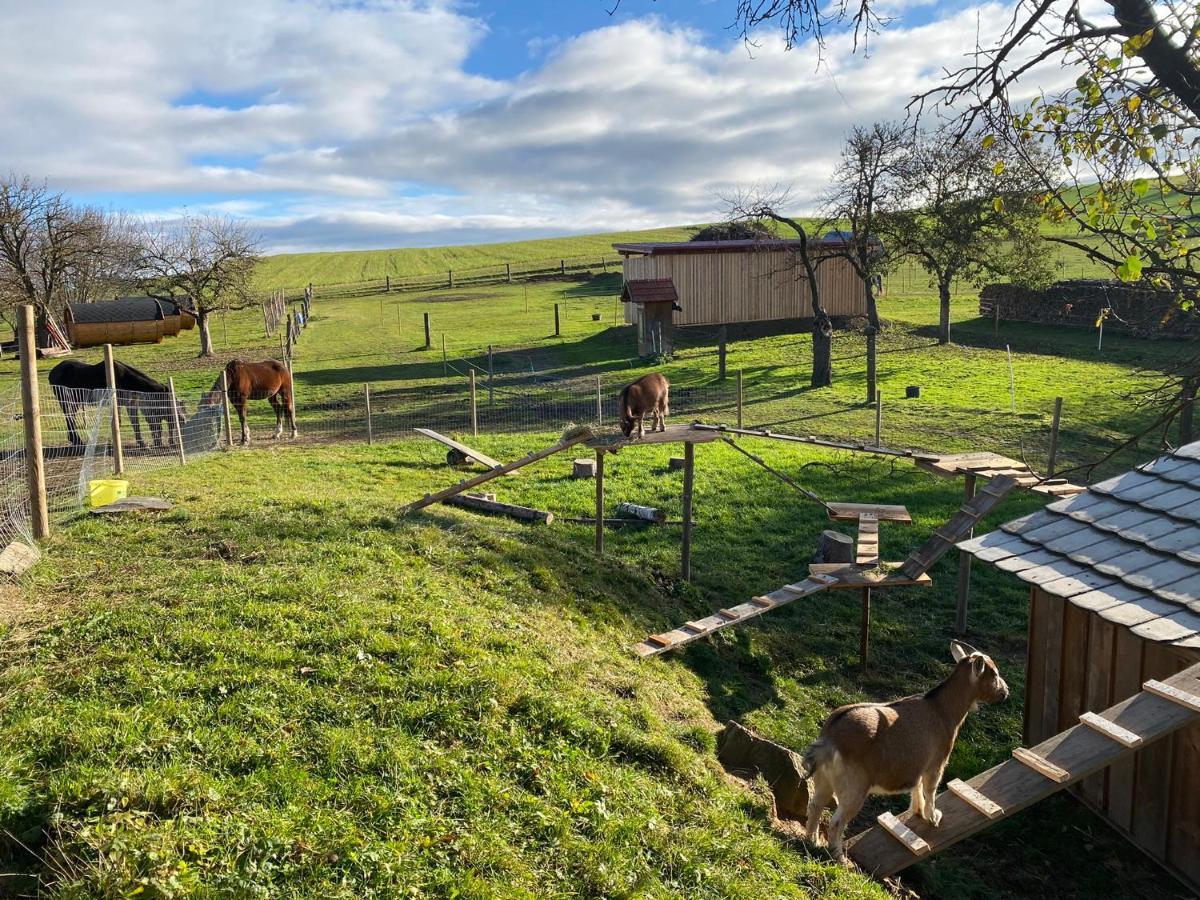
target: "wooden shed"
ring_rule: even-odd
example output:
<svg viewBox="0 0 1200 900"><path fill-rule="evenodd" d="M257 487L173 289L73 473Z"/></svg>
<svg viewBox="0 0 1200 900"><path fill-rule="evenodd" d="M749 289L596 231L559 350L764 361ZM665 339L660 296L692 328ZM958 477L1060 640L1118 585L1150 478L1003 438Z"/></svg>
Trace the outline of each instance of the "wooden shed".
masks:
<svg viewBox="0 0 1200 900"><path fill-rule="evenodd" d="M722 324L812 317L808 280L798 254L799 240L735 240L656 243L625 243L612 245L622 256L625 281L669 279L675 287L681 308L673 320L676 325ZM832 253L845 245L841 240L810 239L809 249L819 261L817 273L821 303L832 317L866 315L865 288L848 261ZM626 322L635 323L636 309L626 306Z"/></svg>
<svg viewBox="0 0 1200 900"><path fill-rule="evenodd" d="M638 347L639 356L670 353L673 349L674 312L683 310L678 302L678 294L670 278L664 279L639 279L627 280L623 286L621 298L633 316L627 313L626 320L631 320L637 325Z"/></svg>
<svg viewBox="0 0 1200 900"><path fill-rule="evenodd" d="M78 348L108 344L159 343L164 337L175 336L182 330L189 330L195 326L195 317L189 310L174 301L143 297L125 297L107 301L68 304L65 319L68 336L73 346Z"/></svg>
<svg viewBox="0 0 1200 900"><path fill-rule="evenodd" d="M1147 679L1163 680L1200 661L1200 441L1004 525L1000 530L959 544L960 548L1030 584L1030 611L1024 729L1026 744L1033 745L1079 723L1081 713L1102 711L1140 692ZM1072 791L1126 837L1200 894L1200 723L1194 723L1079 782Z"/></svg>

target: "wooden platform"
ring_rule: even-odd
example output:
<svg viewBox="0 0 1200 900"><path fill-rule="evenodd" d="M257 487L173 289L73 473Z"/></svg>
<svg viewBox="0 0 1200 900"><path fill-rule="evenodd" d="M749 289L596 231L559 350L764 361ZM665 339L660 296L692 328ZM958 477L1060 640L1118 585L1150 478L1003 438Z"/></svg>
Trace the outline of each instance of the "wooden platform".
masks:
<svg viewBox="0 0 1200 900"><path fill-rule="evenodd" d="M931 458L918 458L914 460L918 467L944 478L954 478L969 474L989 479L1005 476L1013 478L1021 488L1054 497L1070 496L1085 491L1084 487L1073 484L1064 479L1042 479L1024 463L989 451L942 455Z"/></svg>
<svg viewBox="0 0 1200 900"><path fill-rule="evenodd" d="M641 439L635 435L626 438L619 430L596 435L585 443L591 449L613 452L629 447L675 443L705 443L720 440L722 436L718 431L700 428L692 425L667 425L665 431L661 432L646 431Z"/></svg>
<svg viewBox="0 0 1200 900"><path fill-rule="evenodd" d="M929 854L940 851L1118 761L1200 718L1200 703L1193 708L1186 699L1200 697L1200 663L1178 673L1164 682L1180 697L1169 698L1151 682L1141 692L1098 714L1121 728L1111 734L1082 722L1021 754L1026 760L1043 760L1052 767L1044 771L1014 757L968 780L938 795L934 804L942 813L941 824L936 828L924 819L906 813L898 819L929 846L928 852L918 855L883 827L874 827L846 842L848 854L864 871L879 878L889 877ZM1132 746L1121 732L1138 736L1141 740ZM1057 769L1067 774L1064 780L1052 777Z"/></svg>

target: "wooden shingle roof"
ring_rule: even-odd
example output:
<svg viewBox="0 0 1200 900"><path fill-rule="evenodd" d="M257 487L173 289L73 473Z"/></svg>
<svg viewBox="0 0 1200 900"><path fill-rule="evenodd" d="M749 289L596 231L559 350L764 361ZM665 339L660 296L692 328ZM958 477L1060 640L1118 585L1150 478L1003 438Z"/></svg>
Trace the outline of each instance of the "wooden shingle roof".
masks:
<svg viewBox="0 0 1200 900"><path fill-rule="evenodd" d="M671 278L665 279L632 279L625 282L621 297L623 301L642 304L663 302L678 303L678 294Z"/></svg>
<svg viewBox="0 0 1200 900"><path fill-rule="evenodd" d="M1200 651L1200 442L1193 442L1128 472L1002 526L1000 530L957 544L959 548L1046 591L1131 630L1141 638Z"/></svg>

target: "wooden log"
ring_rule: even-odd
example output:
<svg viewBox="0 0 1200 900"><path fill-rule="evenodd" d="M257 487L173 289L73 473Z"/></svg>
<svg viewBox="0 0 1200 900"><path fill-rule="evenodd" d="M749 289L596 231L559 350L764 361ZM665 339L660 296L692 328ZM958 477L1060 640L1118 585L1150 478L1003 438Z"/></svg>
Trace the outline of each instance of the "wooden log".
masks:
<svg viewBox="0 0 1200 900"><path fill-rule="evenodd" d="M549 524L555 520L552 513L528 507L496 501L495 495L461 494L447 498L442 502L472 509L503 514L524 521L533 521Z"/></svg>
<svg viewBox="0 0 1200 900"><path fill-rule="evenodd" d="M835 530L827 529L821 533L813 559L814 563L853 563L855 552L854 542L851 537Z"/></svg>
<svg viewBox="0 0 1200 900"><path fill-rule="evenodd" d="M673 471L680 471L684 469L685 463L685 459L682 457L673 457L675 456L669 458L668 463L668 470Z"/></svg>
<svg viewBox="0 0 1200 900"><path fill-rule="evenodd" d="M572 478L577 479L595 478L597 465L595 460L587 458L573 460Z"/></svg>
<svg viewBox="0 0 1200 900"><path fill-rule="evenodd" d="M653 507L644 506L628 502L622 502L617 505L617 511L618 515L650 521L660 524L666 520L666 512Z"/></svg>
<svg viewBox="0 0 1200 900"><path fill-rule="evenodd" d="M111 415L111 429L113 452L113 470L115 475L120 476L124 471L124 456L121 438L121 432L118 395L115 380L114 358L111 344L104 344L104 358L106 377L106 382L112 406Z"/></svg>
<svg viewBox="0 0 1200 900"><path fill-rule="evenodd" d="M27 479L33 537L39 540L48 537L50 532L49 525L41 426L39 388L37 371L36 338L34 307L28 303L19 307L19 343L22 401Z"/></svg>

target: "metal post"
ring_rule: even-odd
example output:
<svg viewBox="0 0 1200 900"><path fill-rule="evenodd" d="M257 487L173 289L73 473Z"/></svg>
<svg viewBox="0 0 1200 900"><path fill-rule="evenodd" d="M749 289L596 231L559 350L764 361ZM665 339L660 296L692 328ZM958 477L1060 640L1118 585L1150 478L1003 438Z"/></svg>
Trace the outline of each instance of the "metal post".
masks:
<svg viewBox="0 0 1200 900"><path fill-rule="evenodd" d="M477 437L478 433L477 403L476 382L476 375L474 367L471 367L469 371L470 377L470 415L472 435Z"/></svg>
<svg viewBox="0 0 1200 900"><path fill-rule="evenodd" d="M691 582L691 540L694 473L694 443L689 441L684 443L684 477L682 507L683 524L681 554L681 577L686 582Z"/></svg>
<svg viewBox="0 0 1200 900"><path fill-rule="evenodd" d="M719 330L719 366L718 377L720 381L726 380L726 355L727 327L722 325Z"/></svg>
<svg viewBox="0 0 1200 900"><path fill-rule="evenodd" d="M37 539L47 538L50 532L49 526L40 414L39 386L37 376L36 333L34 307L29 303L19 307L18 330L27 479L33 537Z"/></svg>
<svg viewBox="0 0 1200 900"><path fill-rule="evenodd" d="M373 444L373 428L371 402L370 383L364 383L365 400L366 422L368 442L369 445Z"/></svg>
<svg viewBox="0 0 1200 900"><path fill-rule="evenodd" d="M876 389L875 398L875 446L878 447L882 446L881 441L882 405L882 392Z"/></svg>
<svg viewBox="0 0 1200 900"><path fill-rule="evenodd" d="M861 597L860 644L860 669L865 672L869 663L869 636L870 618L871 588L863 587Z"/></svg>
<svg viewBox="0 0 1200 900"><path fill-rule="evenodd" d="M1059 439L1060 421L1062 406L1063 401L1061 397L1056 397L1053 415L1047 469L1047 476L1053 476L1055 470Z"/></svg>
<svg viewBox="0 0 1200 900"><path fill-rule="evenodd" d="M105 344L104 349L106 380L112 406L111 425L113 452L113 466L114 474L119 476L124 473L124 461L121 437L118 396L115 380L115 371L112 344Z"/></svg>
<svg viewBox="0 0 1200 900"><path fill-rule="evenodd" d="M595 551L598 558L603 557L604 549L604 463L605 451L597 448L596 452L595 493Z"/></svg>
<svg viewBox="0 0 1200 900"><path fill-rule="evenodd" d="M423 313L425 337L425 349L430 350L431 346L430 316L428 312Z"/></svg>
<svg viewBox="0 0 1200 900"><path fill-rule="evenodd" d="M168 381L171 410L171 419L173 423L179 461L180 465L186 465L186 455L183 438L182 429L182 424L179 417L179 411L173 377L169 377Z"/></svg>
<svg viewBox="0 0 1200 900"><path fill-rule="evenodd" d="M958 581L957 585L955 631L958 636L965 636L967 632L967 621L972 555L965 551L960 551L959 556ZM976 488L976 474L967 472L964 479L964 504L969 502L975 496ZM967 534L968 539L973 536L973 527Z"/></svg>
<svg viewBox="0 0 1200 900"><path fill-rule="evenodd" d="M597 426L602 426L603 416L602 395L601 376L597 374L596 379L596 397L597 419Z"/></svg>
<svg viewBox="0 0 1200 900"><path fill-rule="evenodd" d="M232 430L232 424L228 393L228 377L227 372L222 371L221 378L221 384L223 415L225 427L226 441L227 449L232 449L233 445Z"/></svg>
<svg viewBox="0 0 1200 900"><path fill-rule="evenodd" d="M741 370L737 371L737 392L736 396L737 422L737 428L743 428L743 374Z"/></svg>

